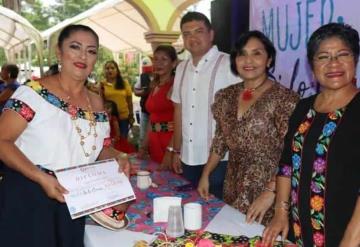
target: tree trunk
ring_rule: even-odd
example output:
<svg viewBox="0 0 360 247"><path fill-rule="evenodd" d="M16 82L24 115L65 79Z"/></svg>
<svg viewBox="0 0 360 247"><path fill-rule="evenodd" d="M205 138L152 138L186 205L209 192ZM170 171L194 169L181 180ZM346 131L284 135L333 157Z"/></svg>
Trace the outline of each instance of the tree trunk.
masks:
<svg viewBox="0 0 360 247"><path fill-rule="evenodd" d="M12 10L18 13L20 13L21 7L21 1L19 0L3 0L3 6Z"/></svg>

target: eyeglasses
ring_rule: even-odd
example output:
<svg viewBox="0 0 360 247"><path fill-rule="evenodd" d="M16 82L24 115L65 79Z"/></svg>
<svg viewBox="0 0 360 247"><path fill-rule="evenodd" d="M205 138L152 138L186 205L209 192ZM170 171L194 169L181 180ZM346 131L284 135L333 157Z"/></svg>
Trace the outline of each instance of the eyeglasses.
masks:
<svg viewBox="0 0 360 247"><path fill-rule="evenodd" d="M344 63L353 61L353 54L349 51L343 51L336 54L337 55L332 55L328 53L321 53L317 55L315 55L314 60L315 63L320 64L327 64L334 60L335 60L338 62Z"/></svg>

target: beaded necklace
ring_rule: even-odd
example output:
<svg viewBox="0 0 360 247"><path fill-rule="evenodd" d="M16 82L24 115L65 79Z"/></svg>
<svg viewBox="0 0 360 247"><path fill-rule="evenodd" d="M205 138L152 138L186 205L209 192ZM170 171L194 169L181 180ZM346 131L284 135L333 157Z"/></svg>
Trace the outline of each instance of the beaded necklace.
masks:
<svg viewBox="0 0 360 247"><path fill-rule="evenodd" d="M244 101L248 101L252 99L253 97L253 93L264 84L267 80L267 78L264 78L266 79L257 86L252 88L245 88L245 84L244 86L243 95L242 93L242 98Z"/></svg>
<svg viewBox="0 0 360 247"><path fill-rule="evenodd" d="M88 94L87 90L86 92L87 110L89 113L89 129L87 132L82 129L81 128L78 123L78 118L77 114L78 110L75 106L68 102L69 106L69 110L71 117L71 119L76 131L80 138L80 145L85 156L85 157L89 157L92 152L95 152L96 148L96 139L98 136L96 129L96 125L97 125L94 114ZM85 143L86 139L91 136L93 136L94 142L92 146L90 151L85 150ZM64 93L66 93L66 91L63 86L60 79L60 75L59 74L58 80L61 88ZM66 97L67 101L71 101L71 97L72 96L68 95Z"/></svg>

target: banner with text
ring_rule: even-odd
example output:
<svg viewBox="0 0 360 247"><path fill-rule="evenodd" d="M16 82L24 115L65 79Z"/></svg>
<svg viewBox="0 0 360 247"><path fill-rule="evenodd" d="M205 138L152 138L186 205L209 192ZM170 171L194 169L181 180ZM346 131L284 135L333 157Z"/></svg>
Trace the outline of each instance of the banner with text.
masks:
<svg viewBox="0 0 360 247"><path fill-rule="evenodd" d="M360 1L356 0L349 0L345 1L339 0L305 0L301 1L287 0L278 1L272 0L257 0L255 1L250 1L250 30L259 30L263 32L272 40L277 51L276 65L273 73L276 79L281 83L297 92L303 97L309 96L317 92L319 88L312 75L311 70L307 62L306 53L306 44L313 31L322 25L331 22L343 22L349 24L358 31L360 30L360 21L356 9L360 9Z"/></svg>

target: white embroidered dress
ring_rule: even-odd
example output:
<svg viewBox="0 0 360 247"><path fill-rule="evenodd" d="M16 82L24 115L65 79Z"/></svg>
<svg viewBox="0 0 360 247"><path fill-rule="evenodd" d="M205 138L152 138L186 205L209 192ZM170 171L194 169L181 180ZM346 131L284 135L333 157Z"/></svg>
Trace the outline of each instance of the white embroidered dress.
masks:
<svg viewBox="0 0 360 247"><path fill-rule="evenodd" d="M108 118L105 112L91 112L75 107L52 94L37 81L32 81L19 87L5 105L4 110L12 110L17 112L28 121L28 125L15 142L16 146L24 153L26 157L36 165L40 165L46 169L53 170L94 162L97 158L110 133L110 128ZM75 123L82 131L82 135L87 136L90 129L89 124L91 119L89 114L93 114L96 124L96 131L97 135L95 138L93 128L90 135L84 139L84 149L80 144L80 135L77 133ZM76 114L77 120L72 120L71 116ZM92 149L93 145L97 146L95 150ZM90 154L86 157L84 151Z"/></svg>

